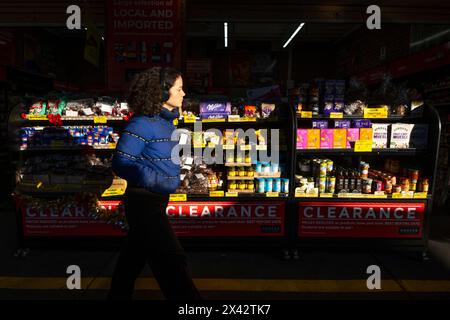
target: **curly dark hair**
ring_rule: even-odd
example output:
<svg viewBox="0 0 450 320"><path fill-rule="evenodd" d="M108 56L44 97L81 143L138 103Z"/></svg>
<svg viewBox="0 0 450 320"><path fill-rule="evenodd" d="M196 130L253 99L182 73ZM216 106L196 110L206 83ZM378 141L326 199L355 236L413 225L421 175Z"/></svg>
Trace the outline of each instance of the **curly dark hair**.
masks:
<svg viewBox="0 0 450 320"><path fill-rule="evenodd" d="M132 81L127 94L127 100L130 111L136 114L149 115L159 114L162 108L163 103L162 99L163 93L163 87L168 91L173 85L177 78L183 75L177 69L169 68L153 67L136 75Z"/></svg>

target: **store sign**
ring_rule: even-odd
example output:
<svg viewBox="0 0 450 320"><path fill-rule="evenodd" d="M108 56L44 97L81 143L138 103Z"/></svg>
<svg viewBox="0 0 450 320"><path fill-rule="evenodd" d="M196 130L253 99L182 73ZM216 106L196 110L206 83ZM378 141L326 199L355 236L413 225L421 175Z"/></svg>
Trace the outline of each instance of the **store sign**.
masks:
<svg viewBox="0 0 450 320"><path fill-rule="evenodd" d="M57 207L36 207L32 202L24 201L20 203L20 209L22 213L23 229L24 237L84 236L122 236L126 234L119 228L105 222L99 219L94 219L90 214L87 204L73 202L61 205ZM118 210L123 210L119 201L104 201L101 205L107 210L113 211Z"/></svg>
<svg viewBox="0 0 450 320"><path fill-rule="evenodd" d="M182 0L144 1L114 1L106 1L107 11L106 38L107 76L109 90L124 90L135 74L154 66L166 67L171 66L180 69L181 65L181 54L182 36L184 29L184 20L182 14Z"/></svg>
<svg viewBox="0 0 450 320"><path fill-rule="evenodd" d="M425 206L424 202L419 203L397 202L393 203L381 202L304 202L299 204L298 215L299 213L299 221L298 236L304 238L324 238L329 237L352 238L415 238L420 239L423 234Z"/></svg>
<svg viewBox="0 0 450 320"><path fill-rule="evenodd" d="M242 202L238 203L234 202L194 202L184 203L170 202L167 207L166 211L173 228L177 235L189 237L206 236L212 237L243 236L252 236L279 237L284 235L284 214L285 203L281 201L275 202Z"/></svg>

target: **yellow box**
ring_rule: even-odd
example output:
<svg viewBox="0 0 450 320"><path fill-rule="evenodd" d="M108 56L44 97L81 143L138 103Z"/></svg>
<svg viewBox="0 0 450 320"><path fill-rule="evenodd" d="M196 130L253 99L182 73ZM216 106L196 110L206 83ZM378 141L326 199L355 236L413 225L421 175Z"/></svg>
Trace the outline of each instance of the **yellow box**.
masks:
<svg viewBox="0 0 450 320"><path fill-rule="evenodd" d="M360 135L359 140L372 140L373 134L373 129L371 128L360 128Z"/></svg>
<svg viewBox="0 0 450 320"><path fill-rule="evenodd" d="M333 142L333 148L346 148L347 142L347 130L344 128L337 128L339 129L334 129Z"/></svg>
<svg viewBox="0 0 450 320"><path fill-rule="evenodd" d="M320 149L320 129L307 129L307 148L310 149Z"/></svg>

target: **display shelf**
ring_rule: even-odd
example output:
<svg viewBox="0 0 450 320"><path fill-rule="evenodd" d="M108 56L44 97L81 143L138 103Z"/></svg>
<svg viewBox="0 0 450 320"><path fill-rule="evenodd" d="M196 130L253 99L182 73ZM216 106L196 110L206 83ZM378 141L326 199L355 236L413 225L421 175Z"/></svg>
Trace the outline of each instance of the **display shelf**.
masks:
<svg viewBox="0 0 450 320"><path fill-rule="evenodd" d="M116 144L112 145L104 146L97 145L95 146L79 145L81 146L75 145L53 146L37 146L24 148L20 148L19 151L23 152L44 151L72 151L93 150L115 150L116 146Z"/></svg>
<svg viewBox="0 0 450 320"><path fill-rule="evenodd" d="M390 148L382 149L375 149L377 148L372 149L372 152L356 152L352 149L348 148L346 149L296 149L296 154L314 154L323 155L327 154L342 155L375 155L398 156L411 156L422 155L427 154L427 150L423 150L410 148L404 149L388 149Z"/></svg>
<svg viewBox="0 0 450 320"><path fill-rule="evenodd" d="M298 120L304 121L309 120L333 120L346 119L350 120L355 119L366 119L374 121L396 121L415 120L419 120L423 118L420 114L402 115L390 115L386 118L366 118L362 115L345 115L344 114L342 118L333 118L327 115L315 115L311 117L302 117L298 114L296 114L297 121Z"/></svg>
<svg viewBox="0 0 450 320"><path fill-rule="evenodd" d="M238 190L229 190L225 192L223 197L213 197L208 194L186 194L186 200L182 200L181 202L200 201L207 201L232 199L243 200L251 200L257 198L258 200L265 199L270 199L279 198L288 200L289 196L287 193L278 193L278 197L271 197L264 193L257 193L254 191L245 192ZM237 196L227 196L227 193L237 193Z"/></svg>
<svg viewBox="0 0 450 320"><path fill-rule="evenodd" d="M238 176L229 176L228 175L227 180L253 180L256 178L254 177L250 177L246 176L242 177Z"/></svg>
<svg viewBox="0 0 450 320"><path fill-rule="evenodd" d="M281 176L281 172L272 173L268 174L264 174L256 173L255 171L255 178L280 178Z"/></svg>
<svg viewBox="0 0 450 320"><path fill-rule="evenodd" d="M254 165L251 163L225 163L224 165L227 167L234 167L249 166L247 167Z"/></svg>

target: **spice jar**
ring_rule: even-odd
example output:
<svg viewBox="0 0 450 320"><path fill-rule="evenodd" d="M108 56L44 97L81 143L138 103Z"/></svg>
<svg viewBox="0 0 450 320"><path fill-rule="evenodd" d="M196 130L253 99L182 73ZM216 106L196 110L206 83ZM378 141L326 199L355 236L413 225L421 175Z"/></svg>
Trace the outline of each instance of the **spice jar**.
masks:
<svg viewBox="0 0 450 320"><path fill-rule="evenodd" d="M247 171L247 176L250 177L254 177L254 170L255 169L251 168Z"/></svg>
<svg viewBox="0 0 450 320"><path fill-rule="evenodd" d="M253 191L254 191L254 181L248 181L247 185L247 189Z"/></svg>
<svg viewBox="0 0 450 320"><path fill-rule="evenodd" d="M239 188L240 190L244 190L248 187L247 186L246 182L242 180L242 181L239 182Z"/></svg>
<svg viewBox="0 0 450 320"><path fill-rule="evenodd" d="M368 174L369 168L370 167L368 163L361 162L361 167L360 165L361 170L361 174L360 175L362 179L366 179L368 178Z"/></svg>
<svg viewBox="0 0 450 320"><path fill-rule="evenodd" d="M237 176L236 175L236 172L235 167L232 167L229 169L228 176L233 177Z"/></svg>
<svg viewBox="0 0 450 320"><path fill-rule="evenodd" d="M244 177L246 174L245 169L242 167L240 167L238 173L239 177Z"/></svg>
<svg viewBox="0 0 450 320"><path fill-rule="evenodd" d="M236 182L233 180L232 180L229 185L229 189L232 190L236 190L237 186Z"/></svg>

